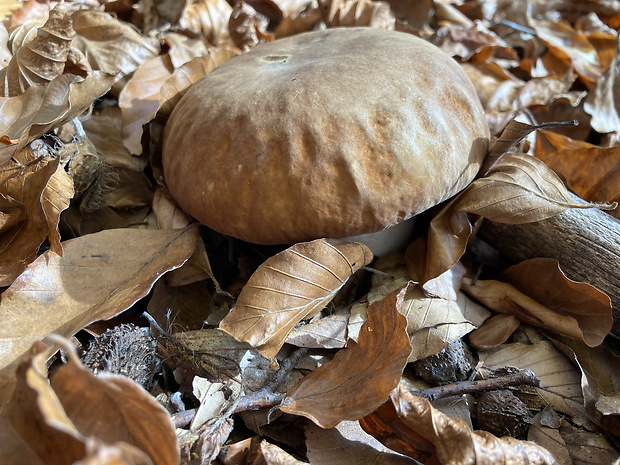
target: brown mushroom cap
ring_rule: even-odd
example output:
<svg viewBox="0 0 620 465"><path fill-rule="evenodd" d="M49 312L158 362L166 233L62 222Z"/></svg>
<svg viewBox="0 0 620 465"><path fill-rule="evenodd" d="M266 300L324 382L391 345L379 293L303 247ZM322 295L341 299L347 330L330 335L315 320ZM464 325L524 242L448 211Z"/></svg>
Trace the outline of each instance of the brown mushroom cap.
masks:
<svg viewBox="0 0 620 465"><path fill-rule="evenodd" d="M369 28L348 28L306 33L262 45L223 64L194 85L176 106L167 124L164 137L163 162L165 180L174 198L186 212L216 231L254 243L286 244L326 237L334 238L374 232L390 227L455 195L474 178L486 153L489 136L485 116L473 86L458 64L440 49L409 34Z"/></svg>

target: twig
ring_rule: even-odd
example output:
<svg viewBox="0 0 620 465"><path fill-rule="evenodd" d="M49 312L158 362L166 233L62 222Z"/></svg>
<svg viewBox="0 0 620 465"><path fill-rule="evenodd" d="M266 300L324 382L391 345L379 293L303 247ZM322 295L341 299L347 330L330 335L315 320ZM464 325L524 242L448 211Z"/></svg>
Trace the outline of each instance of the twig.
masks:
<svg viewBox="0 0 620 465"><path fill-rule="evenodd" d="M171 417L175 428L182 428L186 426L191 423L196 414L197 409L193 408L195 409L190 409L172 414Z"/></svg>
<svg viewBox="0 0 620 465"><path fill-rule="evenodd" d="M539 387L540 381L531 370L524 370L519 372L501 377L486 380L472 381L465 381L412 392L416 396L425 398L432 401L442 398L465 394L484 392L491 390L496 390L511 386L516 386L525 385Z"/></svg>

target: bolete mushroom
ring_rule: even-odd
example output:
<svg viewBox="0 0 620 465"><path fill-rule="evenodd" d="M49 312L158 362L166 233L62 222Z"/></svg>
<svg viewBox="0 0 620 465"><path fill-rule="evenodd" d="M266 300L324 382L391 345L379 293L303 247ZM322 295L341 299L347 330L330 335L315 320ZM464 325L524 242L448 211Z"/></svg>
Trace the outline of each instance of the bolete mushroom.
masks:
<svg viewBox="0 0 620 465"><path fill-rule="evenodd" d="M482 107L468 76L452 58L438 48L410 34L369 28L345 28L306 33L264 44L221 65L191 87L174 109L165 129L163 151L164 178L174 198L185 211L214 230L250 242L262 244L289 244L321 238L339 238L383 231L455 195L473 180L487 151L489 133Z"/></svg>

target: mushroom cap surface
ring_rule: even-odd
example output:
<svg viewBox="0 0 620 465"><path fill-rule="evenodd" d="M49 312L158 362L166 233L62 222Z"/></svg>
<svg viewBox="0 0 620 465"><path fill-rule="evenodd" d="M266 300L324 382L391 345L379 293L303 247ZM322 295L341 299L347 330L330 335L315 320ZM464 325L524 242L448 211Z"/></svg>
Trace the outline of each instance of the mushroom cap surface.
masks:
<svg viewBox="0 0 620 465"><path fill-rule="evenodd" d="M486 154L489 136L484 112L469 77L451 57L426 41L405 33L368 28L342 28L301 34L262 45L223 64L192 86L176 106L165 128L162 159L166 184L183 210L214 230L250 242L264 244L288 244L325 237L335 238L375 232L399 223L455 195L473 180Z"/></svg>

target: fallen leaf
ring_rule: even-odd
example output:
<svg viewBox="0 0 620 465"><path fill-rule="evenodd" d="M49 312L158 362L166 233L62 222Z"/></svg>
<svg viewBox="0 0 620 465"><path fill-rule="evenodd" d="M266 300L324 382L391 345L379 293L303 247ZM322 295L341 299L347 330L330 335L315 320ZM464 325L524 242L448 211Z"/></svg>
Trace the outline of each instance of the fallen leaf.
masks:
<svg viewBox="0 0 620 465"><path fill-rule="evenodd" d="M350 315L349 311L345 309L338 309L328 316L314 320L305 325L295 328L286 339L286 343L300 347L330 349L341 348L345 347L347 342L346 337L348 320Z"/></svg>
<svg viewBox="0 0 620 465"><path fill-rule="evenodd" d="M297 459L276 445L270 443L263 439L249 454L247 460L248 465L278 464L279 465L302 465L306 463Z"/></svg>
<svg viewBox="0 0 620 465"><path fill-rule="evenodd" d="M229 31L230 36L235 46L244 51L250 50L260 44L270 42L275 39L275 35L267 31L269 24L269 19L265 16L259 13L251 6L245 2L239 2L234 7L228 23Z"/></svg>
<svg viewBox="0 0 620 465"><path fill-rule="evenodd" d="M108 230L63 242L64 256L60 257L54 253L46 252L29 265L26 269L2 295L0 306L0 371L0 383L2 390L0 405L5 403L14 383L13 373L18 359L34 342L54 332L66 336L70 336L90 323L102 319L108 319L128 308L148 293L155 281L166 271L179 267L193 253L198 235L197 227L191 229L167 231L128 229Z"/></svg>
<svg viewBox="0 0 620 465"><path fill-rule="evenodd" d="M152 120L155 116L159 107L160 93L163 85L168 78L172 76L173 67L168 54L164 54L149 59L141 64L124 87L120 94L118 104L122 111L122 132L124 145L131 154L138 155L142 153L142 142L143 126Z"/></svg>
<svg viewBox="0 0 620 465"><path fill-rule="evenodd" d="M323 22L329 27L343 27L366 26L393 30L395 26L395 17L388 3L383 1L361 0L319 0L318 2Z"/></svg>
<svg viewBox="0 0 620 465"><path fill-rule="evenodd" d="M200 33L209 42L214 45L218 45L224 38L228 30L228 22L232 12L232 7L224 0L199 0L195 2L189 3L183 11L179 20L180 26L196 33Z"/></svg>
<svg viewBox="0 0 620 465"><path fill-rule="evenodd" d="M400 386L391 393L391 399L403 423L434 445L436 460L440 463L469 463L474 464L483 463L504 464L508 465L519 461L526 463L548 464L552 465L556 463L554 457L545 449L531 442L517 440L510 437L498 438L485 431L471 431L461 419L449 418L434 408L427 399L416 396Z"/></svg>
<svg viewBox="0 0 620 465"><path fill-rule="evenodd" d="M267 358L273 358L277 353L296 324L305 318L310 317L319 312L327 305L352 274L372 261L373 257L369 249L363 244L319 239L315 241L297 244L266 260L249 279L238 298L235 306L220 324L220 328L240 341L248 342L255 347Z"/></svg>
<svg viewBox="0 0 620 465"><path fill-rule="evenodd" d="M368 320L362 327L357 343L351 340L346 349L339 351L330 363L321 366L305 377L289 391L279 408L284 412L305 416L323 428L330 428L345 420L357 420L371 412L384 402L393 388L397 385L411 351L411 347L405 330L406 322L399 310L402 305L406 289L402 289L394 292L381 301L368 307Z"/></svg>
<svg viewBox="0 0 620 465"><path fill-rule="evenodd" d="M73 46L81 51L87 58L93 69L116 75L120 74L125 75L135 71L144 61L159 54L159 47L157 41L141 34L127 23L121 21L106 12L89 9L81 9L72 13L73 27L77 34L73 41Z"/></svg>
<svg viewBox="0 0 620 465"><path fill-rule="evenodd" d="M432 221L429 229L425 281L436 278L452 267L460 258L464 252L473 227L467 213L477 215L496 222L511 224L518 224L539 221L554 216L569 208L585 208L602 207L602 205L579 203L573 198L558 176L539 160L526 154L506 153L489 171L483 178L477 179L440 211Z"/></svg>
<svg viewBox="0 0 620 465"><path fill-rule="evenodd" d="M0 71L0 80L3 84L0 88L0 97L12 97L21 94L30 86L44 86L57 76L63 74L75 32L72 27L72 22L64 3L55 6L49 13L49 17L46 23L38 29L36 38L16 50L8 65Z"/></svg>
<svg viewBox="0 0 620 465"><path fill-rule="evenodd" d="M383 445L373 437L362 430L357 422L343 421L334 428L326 429L321 428L309 421L305 427L305 431L308 459L314 465L348 465L354 463L358 465L413 465L417 463L406 457L397 454Z"/></svg>
<svg viewBox="0 0 620 465"><path fill-rule="evenodd" d="M470 333L468 337L470 345L478 351L486 351L494 348L504 343L520 325L521 321L517 317L512 314L499 314L488 319L479 327Z"/></svg>
<svg viewBox="0 0 620 465"><path fill-rule="evenodd" d="M59 159L38 160L30 148L20 151L16 156L16 161L21 164L8 168L0 174L0 194L10 201L8 210L1 209L7 213L18 207L19 214L13 213L11 222L0 236L0 286L9 286L13 281L35 258L40 245L48 237L51 251L62 256L58 224L61 212L69 206L69 201L73 195L73 186L71 180L59 163Z"/></svg>
<svg viewBox="0 0 620 465"><path fill-rule="evenodd" d="M15 97L0 97L0 134L12 140L9 145L0 145L0 166L8 162L13 155L31 142L44 134L77 116L91 105L93 101L108 91L116 79L116 76L98 72L94 72L85 78L69 74L60 75L43 87L30 87L23 93Z"/></svg>
<svg viewBox="0 0 620 465"><path fill-rule="evenodd" d="M155 465L175 465L179 463L179 454L175 429L169 414L150 394L133 381L123 376L109 373L102 373L97 376L82 366L76 353L69 352L68 361L54 373L50 383L67 416L83 436L97 439L107 444L123 442L136 447L147 454Z"/></svg>

